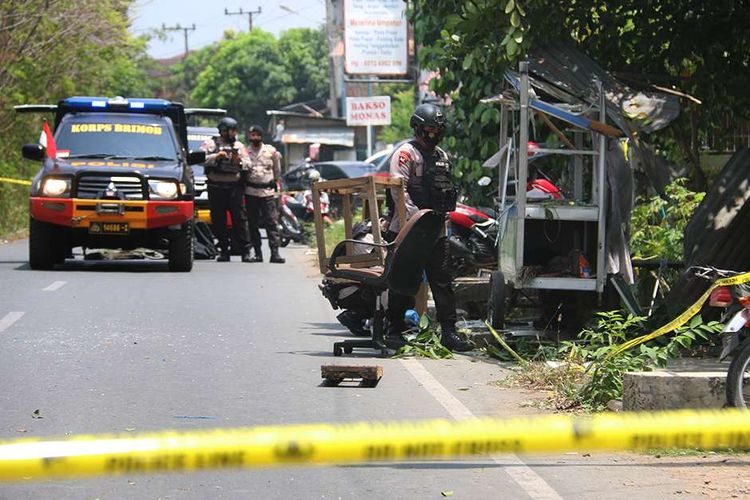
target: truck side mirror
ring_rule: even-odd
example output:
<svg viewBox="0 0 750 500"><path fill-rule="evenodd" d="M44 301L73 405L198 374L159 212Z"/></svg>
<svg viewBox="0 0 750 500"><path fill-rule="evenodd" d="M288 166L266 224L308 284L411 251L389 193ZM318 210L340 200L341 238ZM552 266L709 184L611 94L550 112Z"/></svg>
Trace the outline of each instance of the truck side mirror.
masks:
<svg viewBox="0 0 750 500"><path fill-rule="evenodd" d="M200 150L198 151L191 151L188 153L187 160L188 165L200 164L205 162L206 158L206 153Z"/></svg>
<svg viewBox="0 0 750 500"><path fill-rule="evenodd" d="M43 147L39 144L27 144L22 146L22 156L27 159L34 161L43 161L45 151Z"/></svg>

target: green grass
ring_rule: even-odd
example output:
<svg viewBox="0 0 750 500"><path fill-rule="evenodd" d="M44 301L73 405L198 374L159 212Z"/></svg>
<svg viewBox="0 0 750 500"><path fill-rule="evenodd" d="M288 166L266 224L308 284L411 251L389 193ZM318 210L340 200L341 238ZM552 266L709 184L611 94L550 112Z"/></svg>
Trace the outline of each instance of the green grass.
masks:
<svg viewBox="0 0 750 500"><path fill-rule="evenodd" d="M29 187L20 185L0 183L0 238L4 238L21 233L26 231L28 227L28 209Z"/></svg>

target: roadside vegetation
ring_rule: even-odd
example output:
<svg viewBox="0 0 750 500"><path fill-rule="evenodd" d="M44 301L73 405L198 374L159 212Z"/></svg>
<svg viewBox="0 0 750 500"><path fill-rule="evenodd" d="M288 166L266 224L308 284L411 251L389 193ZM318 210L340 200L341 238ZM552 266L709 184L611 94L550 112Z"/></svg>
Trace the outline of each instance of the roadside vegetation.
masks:
<svg viewBox="0 0 750 500"><path fill-rule="evenodd" d="M129 35L127 13L134 0L12 0L0 2L0 127L0 177L29 180L39 167L20 158L20 145L38 141L42 126L42 117L38 115L17 115L13 110L14 105L33 103L54 103L61 98L73 95L152 95L154 91L146 72L153 65L146 53L146 40ZM24 230L28 223L28 186L0 182L0 237Z"/></svg>
<svg viewBox="0 0 750 500"><path fill-rule="evenodd" d="M714 321L704 322L700 316L696 316L687 324L668 336L662 336L628 350L620 351L620 346L626 341L648 332L644 328L646 318L626 315L620 311L599 312L596 324L581 331L575 341L563 341L557 344L534 342L521 342L513 349L502 350L495 347L487 347L488 354L501 360L518 362L521 368L504 383L508 384L550 391L549 405L556 410L580 409L590 411L600 411L607 408L607 403L622 398L622 377L625 372L646 370L666 366L668 360L707 347L712 341L712 335L720 331L722 325Z"/></svg>

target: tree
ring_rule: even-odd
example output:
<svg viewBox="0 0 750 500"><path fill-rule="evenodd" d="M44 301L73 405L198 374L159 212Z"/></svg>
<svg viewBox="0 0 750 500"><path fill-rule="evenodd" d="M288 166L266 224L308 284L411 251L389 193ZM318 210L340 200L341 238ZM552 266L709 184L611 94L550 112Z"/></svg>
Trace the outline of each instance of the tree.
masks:
<svg viewBox="0 0 750 500"><path fill-rule="evenodd" d="M0 143L0 175L28 179L39 165L20 161L20 144L37 141L42 119L16 115L11 106L35 102L53 102L71 95L150 95L150 83L145 71L148 64L144 40L133 38L128 32L128 10L133 0L7 0L0 3L0 136L4 138ZM25 224L27 191L16 186L0 183L0 234L18 229Z"/></svg>
<svg viewBox="0 0 750 500"><path fill-rule="evenodd" d="M635 77L642 83L671 87L700 98L702 105L683 99L683 111L677 121L666 129L652 135L649 140L659 143L673 159L691 165L693 184L704 188L706 177L699 164L700 143L709 135L731 135L735 120L750 117L750 96L745 89L750 73L750 11L745 0L706 2L699 0L647 2L588 0L560 2L505 0L416 0L410 13L420 50L420 64L442 74L430 85L440 94L453 96L454 105L448 116L454 126L449 148L459 153L458 175L471 184L481 172L479 162L496 150L499 115L494 108L479 102L481 98L501 90L503 72L535 46L558 40L574 43L606 69L619 75Z"/></svg>
<svg viewBox="0 0 750 500"><path fill-rule="evenodd" d="M391 115L392 121L390 125L383 127L378 135L378 139L386 143L392 144L410 137L413 133L410 124L410 118L414 111L414 93L413 89L407 89L396 93L391 96Z"/></svg>
<svg viewBox="0 0 750 500"><path fill-rule="evenodd" d="M246 125L253 123L263 124L267 122L266 111L297 102L323 97L328 93L328 62L326 41L322 31L303 28L284 31L278 41L271 34L256 28L248 33L239 34L227 33L224 40L212 47L193 54L174 71L177 79L182 72L185 83L192 80L185 76L189 70L197 74L191 96L197 105L222 107Z"/></svg>
<svg viewBox="0 0 750 500"><path fill-rule="evenodd" d="M329 62L327 42L323 29L296 28L282 32L278 43L280 52L283 56L283 64L291 76L293 87L297 90L296 101L305 101L327 96L329 89L329 71L328 66Z"/></svg>

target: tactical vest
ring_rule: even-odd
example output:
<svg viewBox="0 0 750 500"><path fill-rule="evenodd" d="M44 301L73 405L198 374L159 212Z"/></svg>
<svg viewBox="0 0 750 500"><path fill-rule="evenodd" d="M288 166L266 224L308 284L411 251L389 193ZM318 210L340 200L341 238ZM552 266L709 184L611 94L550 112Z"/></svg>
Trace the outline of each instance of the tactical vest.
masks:
<svg viewBox="0 0 750 500"><path fill-rule="evenodd" d="M411 145L419 151L423 158L423 171L420 183L412 183L406 188L411 199L419 209L431 209L441 213L447 213L455 210L458 196L458 191L451 177L449 161L435 149L428 151L418 141L410 141Z"/></svg>
<svg viewBox="0 0 750 500"><path fill-rule="evenodd" d="M211 167L215 172L225 174L238 174L241 170L240 165L232 163L230 158L217 159L215 167ZM233 148L234 147L228 145L220 146L219 145L220 136L215 136L213 140L216 147L213 153L217 153L224 149L230 157Z"/></svg>

